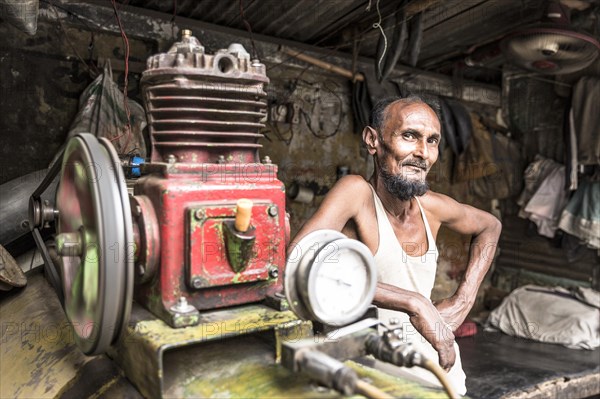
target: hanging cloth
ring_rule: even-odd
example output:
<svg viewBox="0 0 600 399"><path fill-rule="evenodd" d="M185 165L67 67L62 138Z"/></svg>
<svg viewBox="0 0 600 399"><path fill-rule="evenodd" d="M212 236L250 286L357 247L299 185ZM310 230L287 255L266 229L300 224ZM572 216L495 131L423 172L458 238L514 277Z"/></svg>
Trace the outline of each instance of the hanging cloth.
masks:
<svg viewBox="0 0 600 399"><path fill-rule="evenodd" d="M581 181L578 188L562 213L559 224L559 228L572 235L577 237L583 241L591 248L600 249L600 181Z"/></svg>
<svg viewBox="0 0 600 399"><path fill-rule="evenodd" d="M589 76L583 76L576 84L573 89L572 107L573 115L573 125L577 139L577 160L580 165L600 165L600 133L599 129L600 125L600 78Z"/></svg>

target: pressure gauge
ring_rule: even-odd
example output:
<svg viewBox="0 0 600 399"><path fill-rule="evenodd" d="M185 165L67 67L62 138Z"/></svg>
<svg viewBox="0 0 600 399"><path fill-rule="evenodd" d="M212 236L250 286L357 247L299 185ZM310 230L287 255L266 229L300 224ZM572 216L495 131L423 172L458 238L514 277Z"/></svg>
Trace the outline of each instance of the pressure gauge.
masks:
<svg viewBox="0 0 600 399"><path fill-rule="evenodd" d="M289 255L285 275L285 285L286 295L291 308L302 319L313 320L332 326L340 326L352 323L365 313L374 296L376 283L376 273L373 256L368 248L359 241L347 238L344 234L333 230L318 230L307 235L295 245Z"/></svg>

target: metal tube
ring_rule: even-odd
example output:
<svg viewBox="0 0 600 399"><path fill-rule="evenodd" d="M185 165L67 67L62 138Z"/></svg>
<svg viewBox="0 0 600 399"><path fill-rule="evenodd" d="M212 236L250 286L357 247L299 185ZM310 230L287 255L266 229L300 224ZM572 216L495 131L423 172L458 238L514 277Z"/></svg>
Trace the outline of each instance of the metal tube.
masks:
<svg viewBox="0 0 600 399"><path fill-rule="evenodd" d="M281 51L293 57L324 69L355 81L364 81L364 75L360 74L353 74L353 72L344 68L339 67L327 62L318 59L305 54L299 51L293 50L289 48L281 46Z"/></svg>

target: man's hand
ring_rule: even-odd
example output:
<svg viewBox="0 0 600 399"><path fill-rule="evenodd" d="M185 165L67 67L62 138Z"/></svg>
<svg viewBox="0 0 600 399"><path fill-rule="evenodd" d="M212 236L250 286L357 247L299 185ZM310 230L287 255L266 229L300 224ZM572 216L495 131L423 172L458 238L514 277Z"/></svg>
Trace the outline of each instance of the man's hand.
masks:
<svg viewBox="0 0 600 399"><path fill-rule="evenodd" d="M415 328L432 346L438 353L440 366L447 371L454 365L456 358L456 354L454 348L454 335L452 331L446 324L439 312L429 299L418 293L411 291L405 290L395 286L379 282L375 293L374 304L387 309L402 311L409 315L410 321Z"/></svg>
<svg viewBox="0 0 600 399"><path fill-rule="evenodd" d="M447 298L435 303L435 307L438 311L445 323L450 327L452 331L456 331L461 324L463 323L469 312L472 306L472 304L463 296L462 296L456 294L451 297Z"/></svg>
<svg viewBox="0 0 600 399"><path fill-rule="evenodd" d="M439 362L440 366L446 371L449 371L454 364L456 359L456 354L454 348L454 342L455 338L453 332L446 324L444 320L438 311L429 300L421 296L422 299L419 298L416 312L410 314L410 321L417 330L433 347L438 352Z"/></svg>

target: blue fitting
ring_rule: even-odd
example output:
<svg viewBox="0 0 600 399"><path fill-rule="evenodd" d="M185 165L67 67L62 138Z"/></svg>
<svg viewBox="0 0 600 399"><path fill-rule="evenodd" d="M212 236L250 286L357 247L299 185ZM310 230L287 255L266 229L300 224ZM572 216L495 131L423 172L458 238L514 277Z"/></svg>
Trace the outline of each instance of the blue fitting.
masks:
<svg viewBox="0 0 600 399"><path fill-rule="evenodd" d="M132 156L129 161L130 171L130 176L133 177L137 178L141 177L141 172L140 165L145 163L145 162L144 158L137 156Z"/></svg>

